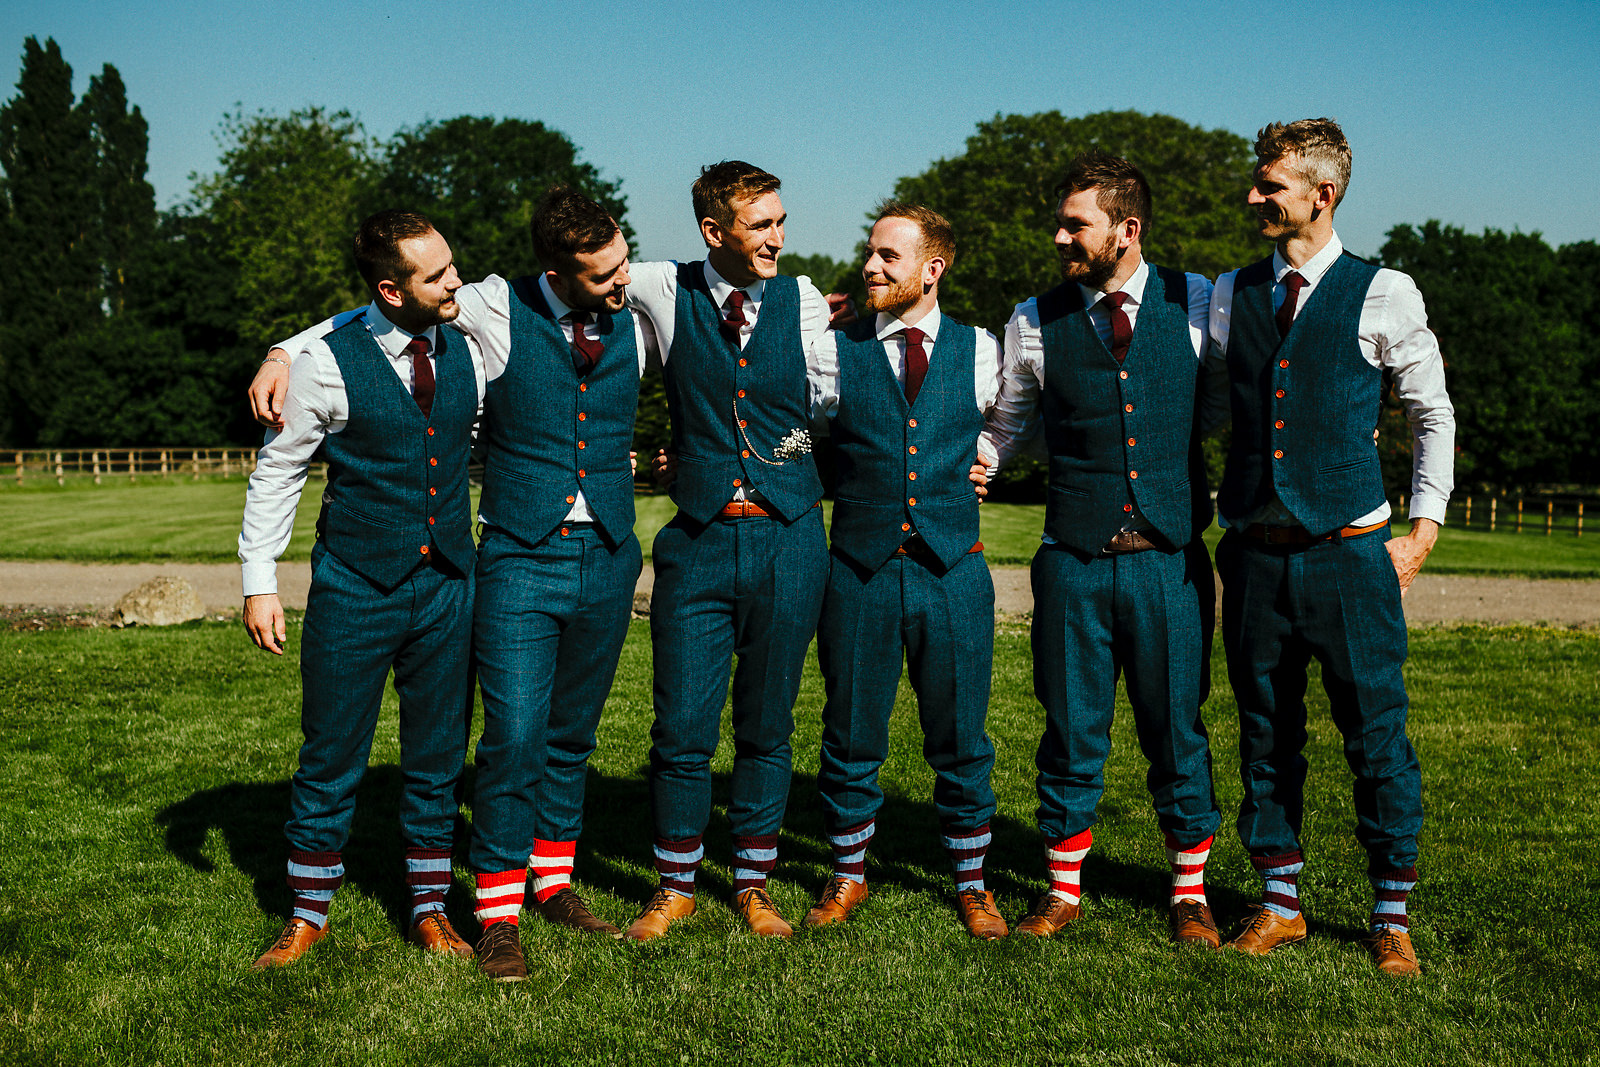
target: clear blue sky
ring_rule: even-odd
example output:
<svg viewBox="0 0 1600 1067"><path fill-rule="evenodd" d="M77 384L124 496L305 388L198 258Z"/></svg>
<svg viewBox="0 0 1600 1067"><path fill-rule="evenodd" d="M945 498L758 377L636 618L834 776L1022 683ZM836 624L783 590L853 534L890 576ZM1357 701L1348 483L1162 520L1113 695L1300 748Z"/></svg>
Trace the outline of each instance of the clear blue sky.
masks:
<svg viewBox="0 0 1600 1067"><path fill-rule="evenodd" d="M62 0L49 4L0 0L6 98L13 94L25 36L55 37L73 68L78 92L104 63L115 64L150 125L150 177L163 208L187 197L191 175L216 169L218 120L234 106L280 114L309 105L348 109L378 138L423 121L467 114L540 120L566 133L607 178L621 178L643 257L698 258L700 248L687 193L701 163L744 157L784 178L789 251L851 257L866 212L901 177L961 151L976 122L1002 112L1140 110L1251 136L1265 122L1329 114L1342 122L1355 152L1354 177L1337 226L1352 251L1373 254L1392 225L1437 218L1475 232L1488 227L1542 232L1554 245L1600 237L1600 211L1592 186L1600 166L1600 2L1321 4L1012 2L849 5L794 0L699 7L682 3L390 3ZM737 26L701 11L738 13Z"/></svg>

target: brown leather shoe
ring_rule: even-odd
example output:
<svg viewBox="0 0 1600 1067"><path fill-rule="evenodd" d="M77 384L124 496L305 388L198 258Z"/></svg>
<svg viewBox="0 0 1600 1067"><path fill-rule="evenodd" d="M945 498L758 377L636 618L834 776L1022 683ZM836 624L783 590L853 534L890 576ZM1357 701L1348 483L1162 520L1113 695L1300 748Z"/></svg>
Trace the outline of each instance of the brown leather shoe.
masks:
<svg viewBox="0 0 1600 1067"><path fill-rule="evenodd" d="M296 961L326 933L326 927L318 928L302 917L297 916L290 919L272 946L255 961L252 968L256 970L285 966Z"/></svg>
<svg viewBox="0 0 1600 1067"><path fill-rule="evenodd" d="M996 909L994 895L989 890L967 889L959 892L956 899L957 911L968 931L973 937L986 940L993 940L1006 937L1009 932L1007 925Z"/></svg>
<svg viewBox="0 0 1600 1067"><path fill-rule="evenodd" d="M1408 931L1391 927L1383 927L1369 935L1368 944L1377 968L1386 973L1399 976L1414 976L1421 972L1409 935Z"/></svg>
<svg viewBox="0 0 1600 1067"><path fill-rule="evenodd" d="M793 930L789 923L783 919L766 890L759 888L747 888L735 896L735 908L753 933L762 936L785 938L792 936Z"/></svg>
<svg viewBox="0 0 1600 1067"><path fill-rule="evenodd" d="M1078 919L1080 915L1080 905L1065 899L1047 891L1036 903L1031 911L1016 927L1016 934L1045 938L1053 936L1068 924Z"/></svg>
<svg viewBox="0 0 1600 1067"><path fill-rule="evenodd" d="M1200 944L1212 949L1220 948L1220 936L1211 911L1207 903L1189 899L1172 904L1169 909L1169 922L1174 940L1181 944Z"/></svg>
<svg viewBox="0 0 1600 1067"><path fill-rule="evenodd" d="M803 920L805 926L818 926L844 922L855 907L868 897L866 882L835 876L826 885L816 905L807 912Z"/></svg>
<svg viewBox="0 0 1600 1067"><path fill-rule="evenodd" d="M411 929L408 939L425 951L443 953L466 958L474 953L472 949L459 935L443 912L436 911L425 914Z"/></svg>
<svg viewBox="0 0 1600 1067"><path fill-rule="evenodd" d="M585 900L568 886L564 886L544 902L532 901L528 906L547 921L572 928L583 932L608 934L614 937L621 935L618 928L592 914Z"/></svg>
<svg viewBox="0 0 1600 1067"><path fill-rule="evenodd" d="M1303 943L1307 937L1307 925L1303 912L1292 919L1286 919L1264 906L1258 906L1241 931L1226 947L1251 955L1264 955L1280 946Z"/></svg>
<svg viewBox="0 0 1600 1067"><path fill-rule="evenodd" d="M497 982L519 982L527 979L528 971L521 943L518 925L507 920L490 924L485 928L480 936L475 952L479 967L486 976Z"/></svg>
<svg viewBox="0 0 1600 1067"><path fill-rule="evenodd" d="M639 915L621 936L626 939L640 941L653 939L666 933L670 925L693 914L695 910L695 898L659 887Z"/></svg>

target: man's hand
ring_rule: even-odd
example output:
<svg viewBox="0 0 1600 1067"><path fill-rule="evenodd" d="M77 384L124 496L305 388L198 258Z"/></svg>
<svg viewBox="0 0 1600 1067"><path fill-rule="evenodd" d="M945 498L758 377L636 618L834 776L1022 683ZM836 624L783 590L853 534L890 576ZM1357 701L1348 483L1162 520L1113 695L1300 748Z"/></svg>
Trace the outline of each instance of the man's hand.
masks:
<svg viewBox="0 0 1600 1067"><path fill-rule="evenodd" d="M837 329L851 325L856 322L858 317L853 300L845 293L831 293L824 296L830 309L829 328Z"/></svg>
<svg viewBox="0 0 1600 1067"><path fill-rule="evenodd" d="M660 489L667 489L675 480L677 468L677 455L659 448L652 461L652 478Z"/></svg>
<svg viewBox="0 0 1600 1067"><path fill-rule="evenodd" d="M637 451L630 451L630 464L631 474L636 477L637 473Z"/></svg>
<svg viewBox="0 0 1600 1067"><path fill-rule="evenodd" d="M247 392L252 415L261 424L271 429L280 430L284 427L281 414L288 381L289 369L287 364L275 360L287 360L287 354L283 349L274 348L269 352L267 360L261 364Z"/></svg>
<svg viewBox="0 0 1600 1067"><path fill-rule="evenodd" d="M279 596L274 593L246 597L244 601L244 624L253 642L260 648L281 656L286 638L285 619Z"/></svg>
<svg viewBox="0 0 1600 1067"><path fill-rule="evenodd" d="M974 486L974 492L981 500L987 496L987 487L989 468L980 456L970 468L969 477Z"/></svg>
<svg viewBox="0 0 1600 1067"><path fill-rule="evenodd" d="M1437 540L1439 524L1430 519L1418 518L1413 520L1410 534L1387 541L1386 546L1396 571L1402 597L1408 589Z"/></svg>

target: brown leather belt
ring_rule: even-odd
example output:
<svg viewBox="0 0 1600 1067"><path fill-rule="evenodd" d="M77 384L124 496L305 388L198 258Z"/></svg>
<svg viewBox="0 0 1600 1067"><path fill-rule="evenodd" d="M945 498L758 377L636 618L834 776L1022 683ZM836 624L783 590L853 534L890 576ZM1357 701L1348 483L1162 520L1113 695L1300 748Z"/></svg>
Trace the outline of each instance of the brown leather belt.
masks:
<svg viewBox="0 0 1600 1067"><path fill-rule="evenodd" d="M746 500L742 501L730 501L716 514L715 519L730 519L748 517L757 517L768 518L777 517L774 513L769 511L756 502ZM821 507L820 502L812 507Z"/></svg>
<svg viewBox="0 0 1600 1067"><path fill-rule="evenodd" d="M1243 528L1241 532L1247 539L1270 545L1288 545L1301 546L1361 536L1388 527L1388 520L1365 526L1347 526L1324 535L1314 536L1301 526L1272 526L1256 523Z"/></svg>
<svg viewBox="0 0 1600 1067"><path fill-rule="evenodd" d="M935 555L930 547L920 538L909 539L894 550L896 555L922 559L933 559ZM981 553L984 548L982 541L975 543L965 554Z"/></svg>
<svg viewBox="0 0 1600 1067"><path fill-rule="evenodd" d="M1135 553L1163 547L1139 531L1123 530L1111 539L1101 550L1101 555L1115 555Z"/></svg>

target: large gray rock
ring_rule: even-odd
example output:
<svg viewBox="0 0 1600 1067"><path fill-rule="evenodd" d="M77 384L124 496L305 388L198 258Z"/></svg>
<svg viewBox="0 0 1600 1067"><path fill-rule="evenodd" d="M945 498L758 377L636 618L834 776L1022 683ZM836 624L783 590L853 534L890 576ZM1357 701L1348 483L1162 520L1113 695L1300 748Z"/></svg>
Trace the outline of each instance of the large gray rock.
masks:
<svg viewBox="0 0 1600 1067"><path fill-rule="evenodd" d="M205 613L203 605L190 582L183 577L157 576L124 595L115 605L112 612L112 625L119 627L133 625L166 626L203 618Z"/></svg>

